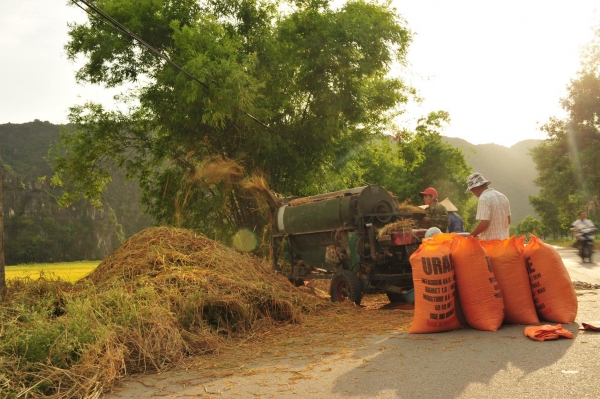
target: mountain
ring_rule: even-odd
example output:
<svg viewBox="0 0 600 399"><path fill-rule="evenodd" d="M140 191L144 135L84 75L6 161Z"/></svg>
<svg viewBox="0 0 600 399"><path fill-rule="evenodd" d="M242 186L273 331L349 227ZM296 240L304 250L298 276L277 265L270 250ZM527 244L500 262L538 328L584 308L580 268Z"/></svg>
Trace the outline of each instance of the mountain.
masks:
<svg viewBox="0 0 600 399"><path fill-rule="evenodd" d="M474 145L460 138L443 137L445 142L461 150L465 157L466 162L472 167L474 171L482 173L486 179L492 182L491 187L506 195L510 201L512 217L511 215L512 224L515 225L529 215L538 218L528 200L528 196L538 194L539 188L532 182L537 176L535 165L529 154L530 149L540 144L543 141L530 139L519 142L509 148L495 144L486 144Z"/></svg>
<svg viewBox="0 0 600 399"><path fill-rule="evenodd" d="M125 238L151 225L154 221L149 216L142 213L139 199L141 194L136 182L128 182L121 172L115 172L106 194L102 200L102 207L95 208L85 201L81 201L68 208L60 207L57 200L62 192L48 183L53 172L46 159L50 146L60 139L60 130L64 127L37 120L25 124L0 124L0 144L2 160L2 173L5 259L7 265L36 262L53 262L101 259L115 250Z"/></svg>

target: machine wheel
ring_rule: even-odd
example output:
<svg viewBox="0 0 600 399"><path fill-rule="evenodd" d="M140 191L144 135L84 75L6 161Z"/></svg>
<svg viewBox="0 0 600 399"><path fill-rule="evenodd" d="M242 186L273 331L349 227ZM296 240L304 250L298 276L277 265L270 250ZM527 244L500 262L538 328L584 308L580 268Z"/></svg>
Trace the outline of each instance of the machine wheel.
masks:
<svg viewBox="0 0 600 399"><path fill-rule="evenodd" d="M382 200L377 203L374 207L372 212L376 214L376 219L383 223L387 223L391 221L392 217L392 215L390 215L393 211L392 207L390 203L384 200ZM379 215L381 214L388 214L387 216Z"/></svg>
<svg viewBox="0 0 600 399"><path fill-rule="evenodd" d="M349 300L359 305L362 298L362 293L360 281L356 275L350 271L346 270L343 270L338 273L332 278L330 288L330 294L332 302L342 302L346 300Z"/></svg>
<svg viewBox="0 0 600 399"><path fill-rule="evenodd" d="M289 277L288 280L296 287L300 287L304 285L304 280L299 278L297 278Z"/></svg>
<svg viewBox="0 0 600 399"><path fill-rule="evenodd" d="M386 292L386 294L391 304L392 303L396 303L403 302L404 298L405 297L401 294L396 293L392 292Z"/></svg>
<svg viewBox="0 0 600 399"><path fill-rule="evenodd" d="M593 246L586 242L584 242L581 249L582 251L581 257L582 257L583 262L585 262L585 259L588 258L591 264L592 260L592 258Z"/></svg>
<svg viewBox="0 0 600 399"><path fill-rule="evenodd" d="M588 256L589 251L588 247L589 248L586 242L582 242L581 244L580 255L582 259L583 262L585 263Z"/></svg>

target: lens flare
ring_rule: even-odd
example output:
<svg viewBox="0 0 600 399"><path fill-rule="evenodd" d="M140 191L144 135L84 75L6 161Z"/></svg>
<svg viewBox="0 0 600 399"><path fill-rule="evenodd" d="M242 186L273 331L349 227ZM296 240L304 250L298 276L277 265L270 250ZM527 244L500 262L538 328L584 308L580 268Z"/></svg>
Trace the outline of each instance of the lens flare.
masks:
<svg viewBox="0 0 600 399"><path fill-rule="evenodd" d="M240 230L234 235L233 240L233 247L239 251L246 252L251 252L257 248L259 244L259 240L256 234L250 230L246 228Z"/></svg>

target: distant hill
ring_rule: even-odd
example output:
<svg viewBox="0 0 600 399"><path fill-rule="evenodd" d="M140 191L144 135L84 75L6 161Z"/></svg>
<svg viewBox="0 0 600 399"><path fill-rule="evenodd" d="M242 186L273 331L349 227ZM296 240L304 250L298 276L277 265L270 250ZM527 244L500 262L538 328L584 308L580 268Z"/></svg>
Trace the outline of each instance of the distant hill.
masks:
<svg viewBox="0 0 600 399"><path fill-rule="evenodd" d="M153 219L141 212L140 191L135 181L128 182L120 171L115 172L102 201L102 207L98 209L83 200L69 208L59 207L57 200L62 190L50 186L49 181L53 173L47 158L49 147L60 139L60 126L36 120L25 124L0 124L0 136L2 167L5 260L7 265L23 263L72 261L86 259L101 259L115 250L124 239L153 224Z"/></svg>
<svg viewBox="0 0 600 399"><path fill-rule="evenodd" d="M486 179L492 181L491 187L501 192L507 196L511 204L512 222L514 226L528 215L538 218L528 200L528 195L537 195L539 191L538 187L534 185L533 181L537 176L535 165L528 153L530 149L540 144L543 140L525 140L515 144L510 148L495 144L488 144L474 145L460 138L443 137L445 142L462 150L467 163L476 171L482 173Z"/></svg>

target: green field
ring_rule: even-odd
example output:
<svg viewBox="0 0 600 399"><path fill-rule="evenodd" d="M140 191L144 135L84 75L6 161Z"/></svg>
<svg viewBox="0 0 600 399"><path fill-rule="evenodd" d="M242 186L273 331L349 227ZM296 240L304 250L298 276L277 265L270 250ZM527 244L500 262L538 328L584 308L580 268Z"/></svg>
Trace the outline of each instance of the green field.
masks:
<svg viewBox="0 0 600 399"><path fill-rule="evenodd" d="M53 263L5 266L6 279L20 278L29 277L33 279L38 279L41 272L48 278L52 279L57 277L65 281L74 282L87 275L97 267L101 261L81 261L77 262Z"/></svg>

